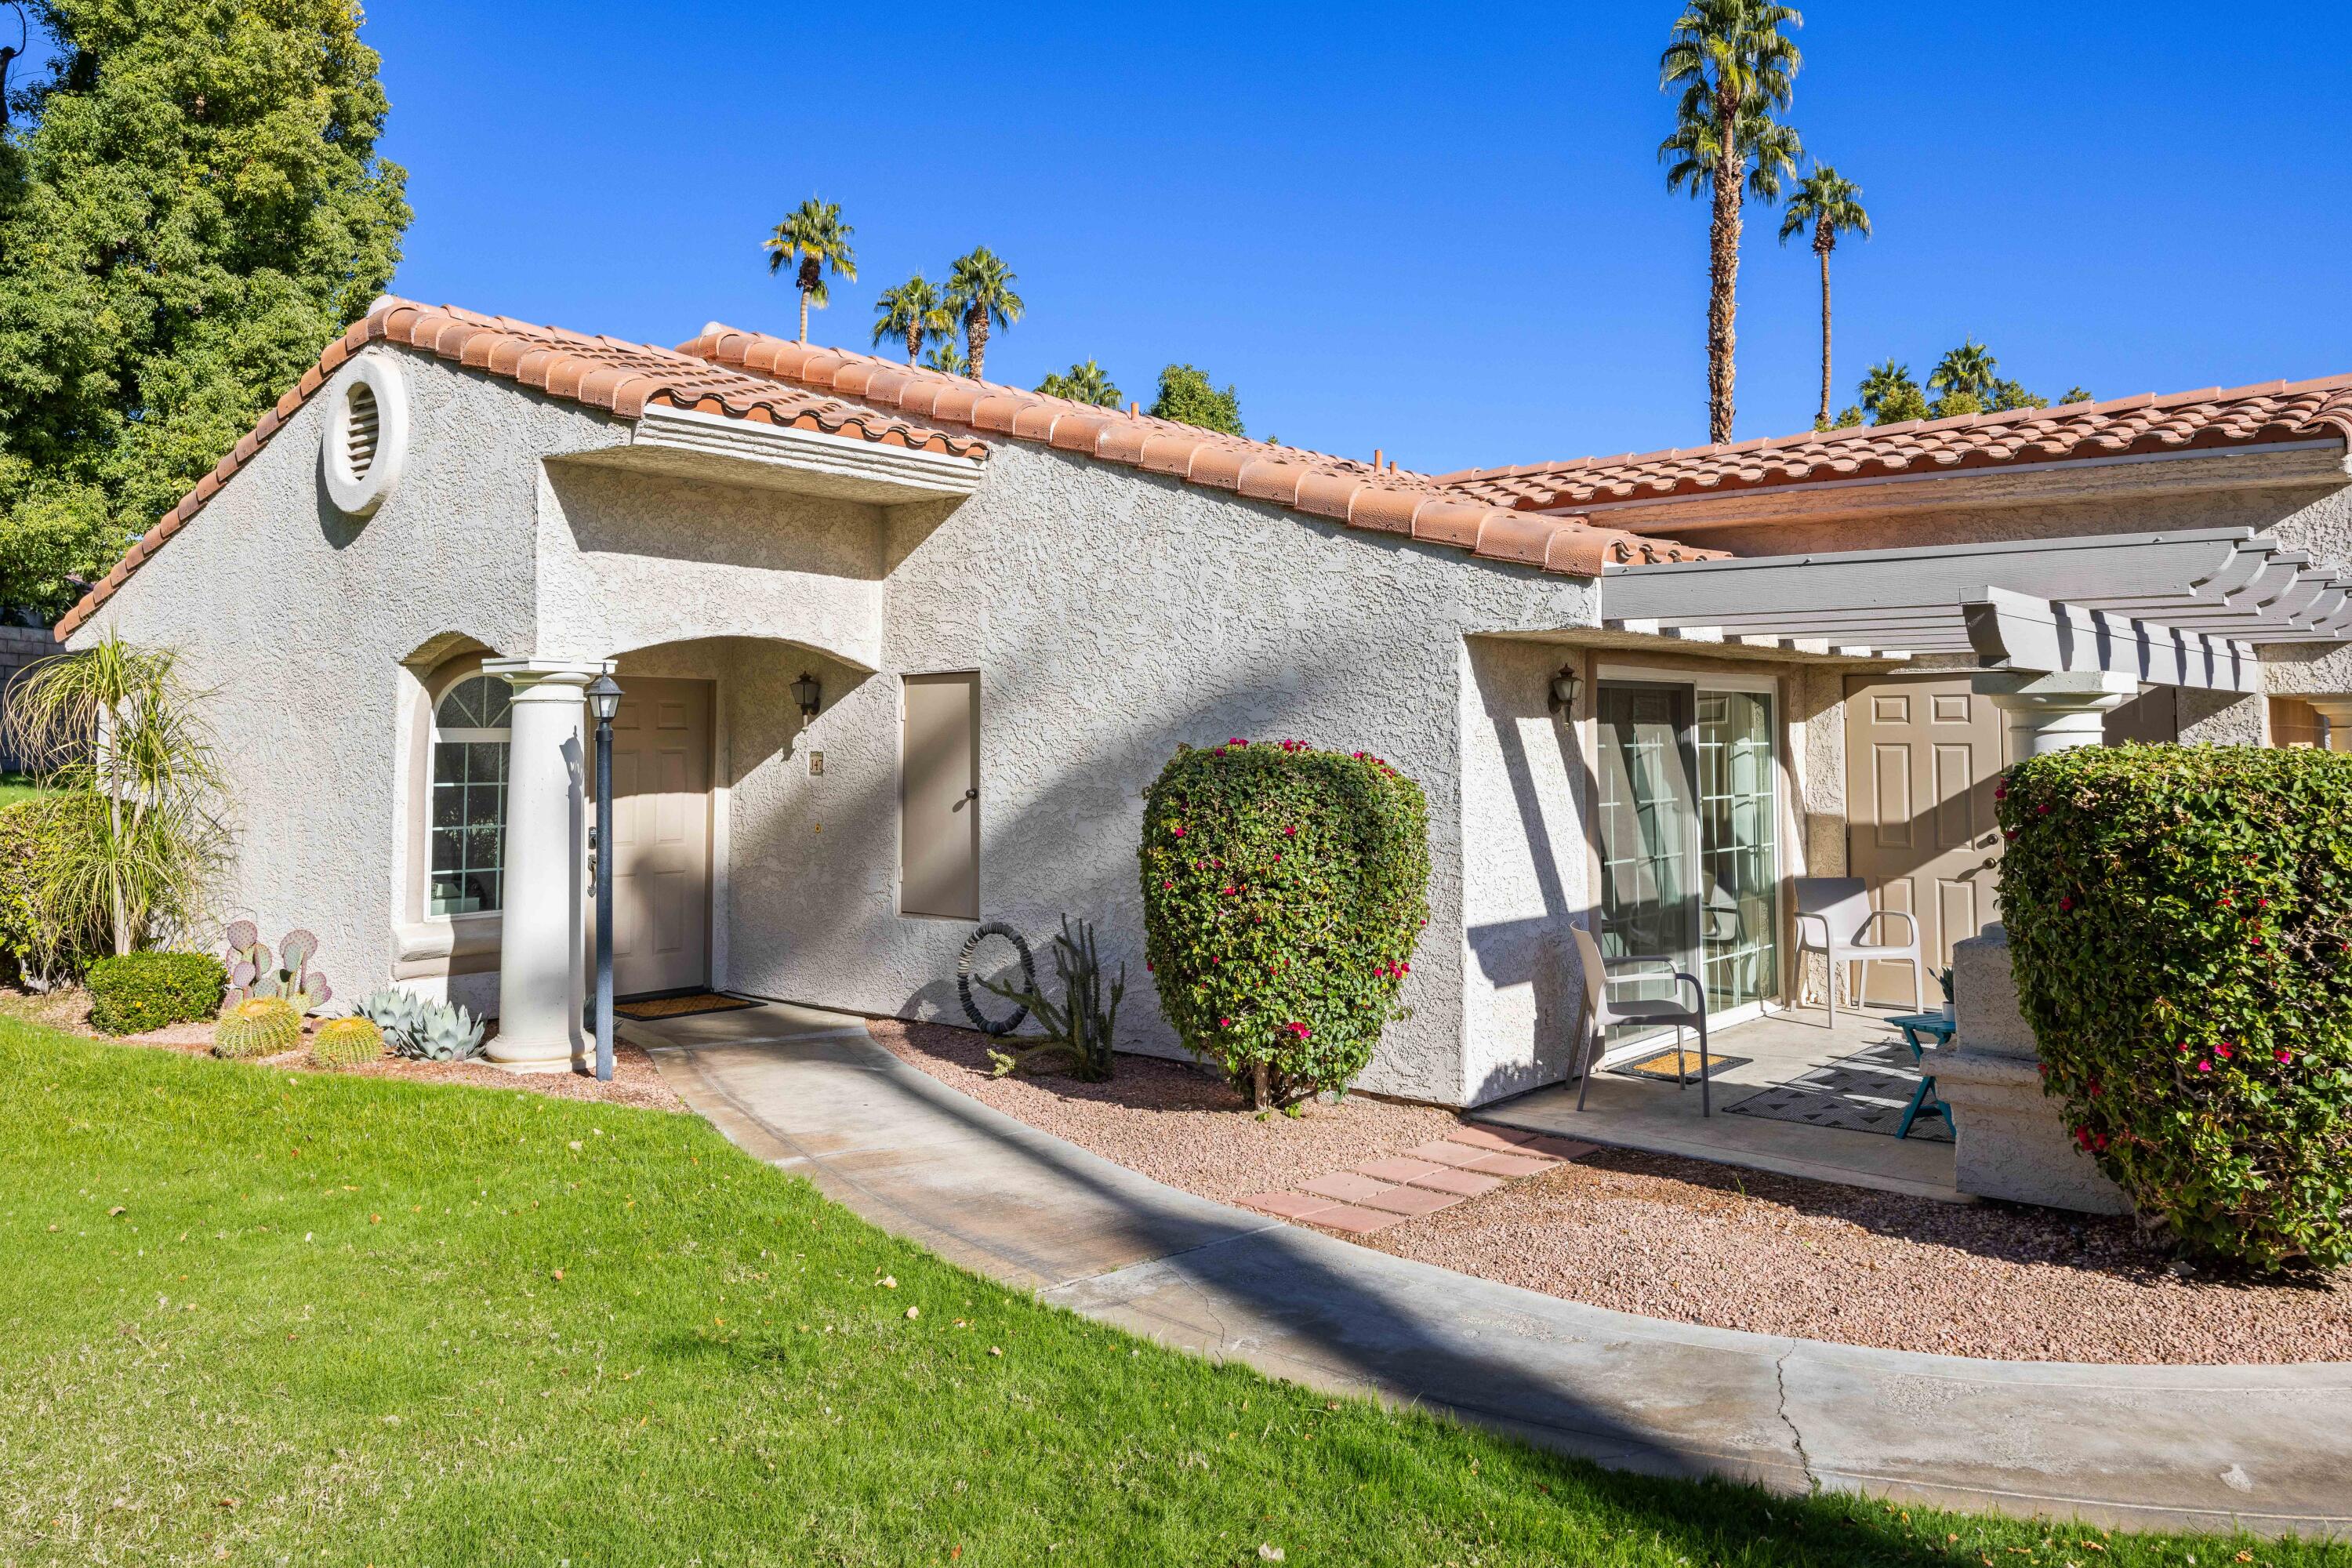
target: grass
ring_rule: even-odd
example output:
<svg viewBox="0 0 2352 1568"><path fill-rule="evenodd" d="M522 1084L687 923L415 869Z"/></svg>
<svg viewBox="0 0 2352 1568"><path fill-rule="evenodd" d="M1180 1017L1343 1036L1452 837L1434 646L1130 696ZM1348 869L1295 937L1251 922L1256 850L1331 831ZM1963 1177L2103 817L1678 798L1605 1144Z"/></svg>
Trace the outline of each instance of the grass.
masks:
<svg viewBox="0 0 2352 1568"><path fill-rule="evenodd" d="M33 799L42 793L42 787L28 774L0 773L0 810Z"/></svg>
<svg viewBox="0 0 2352 1568"><path fill-rule="evenodd" d="M1258 1564L1267 1544L1292 1564L1971 1564L2319 1563L2325 1547L2116 1535L1614 1475L1429 1416L1339 1400L1160 1349L982 1281L888 1237L733 1149L698 1119L507 1092L301 1075L86 1040L0 1018L0 1563L173 1562L657 1563Z"/></svg>

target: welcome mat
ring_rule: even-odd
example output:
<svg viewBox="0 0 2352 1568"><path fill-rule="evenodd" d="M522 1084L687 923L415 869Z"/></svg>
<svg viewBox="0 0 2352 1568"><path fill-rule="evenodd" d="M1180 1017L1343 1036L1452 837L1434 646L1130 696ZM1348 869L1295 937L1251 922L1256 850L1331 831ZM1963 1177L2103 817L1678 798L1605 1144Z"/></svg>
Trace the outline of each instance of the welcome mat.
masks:
<svg viewBox="0 0 2352 1568"><path fill-rule="evenodd" d="M716 993L699 993L692 994L614 1003L614 1011L619 1016L643 1021L687 1017L760 1006L758 1002Z"/></svg>
<svg viewBox="0 0 2352 1568"><path fill-rule="evenodd" d="M1654 1054L1612 1066L1602 1069L1617 1075L1677 1083L1677 1051L1670 1048ZM1710 1051L1707 1058L1708 1077L1718 1078L1728 1068L1748 1065L1750 1059ZM1702 1073L1699 1055L1695 1046L1680 1051L1682 1073L1689 1082L1697 1082Z"/></svg>
<svg viewBox="0 0 2352 1568"><path fill-rule="evenodd" d="M1895 1136L1922 1076L1906 1045L1895 1038L1834 1060L1727 1107L1727 1113ZM1953 1135L1948 1119L1924 1113L1912 1124L1912 1139L1950 1142Z"/></svg>

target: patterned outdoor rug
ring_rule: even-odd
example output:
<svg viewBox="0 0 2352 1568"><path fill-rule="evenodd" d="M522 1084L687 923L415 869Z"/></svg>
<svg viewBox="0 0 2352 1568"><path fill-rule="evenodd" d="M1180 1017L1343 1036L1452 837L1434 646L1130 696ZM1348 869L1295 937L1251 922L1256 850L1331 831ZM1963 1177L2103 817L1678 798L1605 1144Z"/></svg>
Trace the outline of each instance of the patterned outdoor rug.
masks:
<svg viewBox="0 0 2352 1568"><path fill-rule="evenodd" d="M754 1007L761 1005L756 1001L714 993L701 993L692 994L614 1003L614 1011L618 1016L644 1021L690 1016Z"/></svg>
<svg viewBox="0 0 2352 1568"><path fill-rule="evenodd" d="M1672 1047L1654 1054L1608 1067L1604 1070L1618 1075L1674 1083L1677 1081L1676 1051ZM1746 1065L1750 1059L1710 1051L1707 1060L1710 1077L1718 1079L1727 1069ZM1682 1071L1689 1082L1696 1083L1700 1076L1700 1058L1695 1044L1682 1050Z"/></svg>
<svg viewBox="0 0 2352 1568"><path fill-rule="evenodd" d="M1891 1039L1834 1060L1727 1107L1727 1112L1894 1136L1922 1075L1901 1039ZM1914 1139L1951 1142L1951 1129L1946 1118L1922 1113L1909 1134Z"/></svg>

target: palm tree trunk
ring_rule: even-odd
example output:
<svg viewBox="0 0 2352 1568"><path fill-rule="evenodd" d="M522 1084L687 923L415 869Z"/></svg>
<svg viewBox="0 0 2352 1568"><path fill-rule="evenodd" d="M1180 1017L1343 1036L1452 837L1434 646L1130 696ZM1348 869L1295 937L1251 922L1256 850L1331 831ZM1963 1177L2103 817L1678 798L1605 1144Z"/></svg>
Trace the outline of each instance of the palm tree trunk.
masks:
<svg viewBox="0 0 2352 1568"><path fill-rule="evenodd" d="M1822 351L1819 422L1826 427L1831 418L1832 385L1832 321L1830 260L1831 248L1827 246L1817 245L1821 273L1822 308Z"/></svg>
<svg viewBox="0 0 2352 1568"><path fill-rule="evenodd" d="M985 309L968 313L966 321L969 368L968 374L972 379L978 380L983 377L984 357L989 332L989 323Z"/></svg>
<svg viewBox="0 0 2352 1568"><path fill-rule="evenodd" d="M919 319L910 322L906 331L907 363L910 368L918 363L923 334L920 322Z"/></svg>
<svg viewBox="0 0 2352 1568"><path fill-rule="evenodd" d="M1741 174L1745 157L1736 140L1738 101L1733 94L1722 93L1717 98L1720 143L1714 164L1714 195L1710 238L1710 300L1708 331L1709 439L1717 445L1731 441L1734 417L1736 291L1741 213Z"/></svg>
<svg viewBox="0 0 2352 1568"><path fill-rule="evenodd" d="M808 340L808 326L810 293L806 288L802 288L799 299L799 342L804 345Z"/></svg>

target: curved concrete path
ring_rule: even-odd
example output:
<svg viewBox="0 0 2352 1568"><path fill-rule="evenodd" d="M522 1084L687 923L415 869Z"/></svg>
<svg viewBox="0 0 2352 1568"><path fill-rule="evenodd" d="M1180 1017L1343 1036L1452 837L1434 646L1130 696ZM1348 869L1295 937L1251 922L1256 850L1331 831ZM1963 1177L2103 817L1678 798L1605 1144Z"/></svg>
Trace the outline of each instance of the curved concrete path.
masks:
<svg viewBox="0 0 2352 1568"><path fill-rule="evenodd" d="M1167 1187L981 1105L897 1060L852 1016L771 1004L751 1010L624 1026L689 1105L753 1155L796 1173L868 1220L977 1271L1151 1338L1322 1388L1423 1404L1612 1467L1672 1475L1721 1474L1793 1492L1817 1485L1956 1508L2078 1518L2111 1527L2352 1533L2352 1365L2162 1368L1985 1361L1884 1351L1697 1327L1605 1310L1406 1260Z"/></svg>

